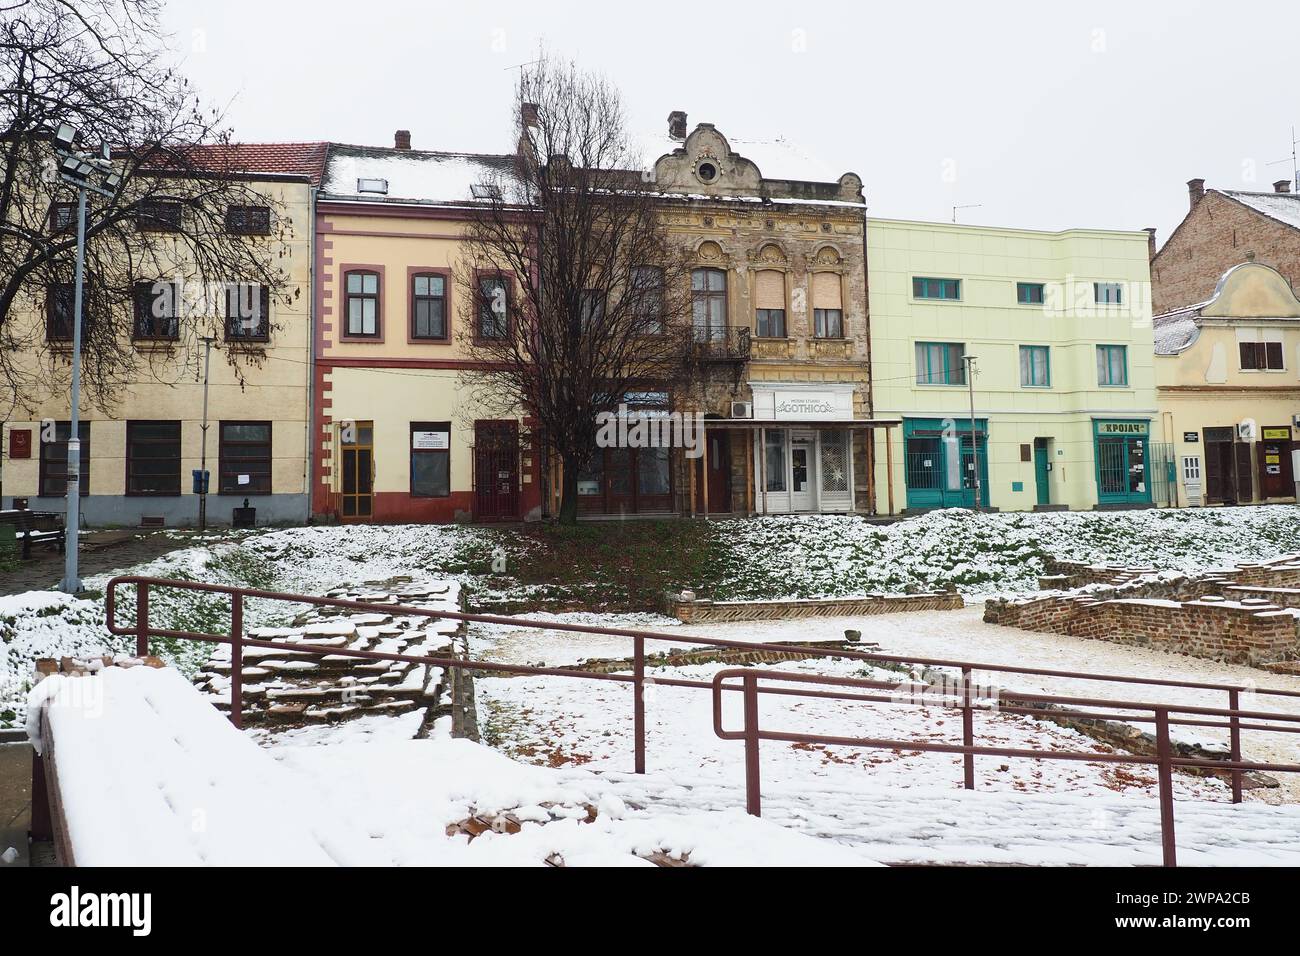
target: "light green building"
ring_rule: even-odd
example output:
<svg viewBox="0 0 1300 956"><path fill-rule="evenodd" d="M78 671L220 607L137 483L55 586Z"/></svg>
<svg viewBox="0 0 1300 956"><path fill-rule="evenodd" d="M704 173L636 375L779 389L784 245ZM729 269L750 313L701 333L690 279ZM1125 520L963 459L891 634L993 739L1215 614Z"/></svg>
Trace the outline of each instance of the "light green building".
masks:
<svg viewBox="0 0 1300 956"><path fill-rule="evenodd" d="M1152 441L1156 418L1147 234L1140 232L1081 230L1050 232L868 218L867 245L873 417L902 419L902 427L878 436L874 456L878 513L973 505L979 484L982 506L1000 509L1137 507L1160 503L1168 493L1169 449ZM973 363L973 415L967 374Z"/></svg>

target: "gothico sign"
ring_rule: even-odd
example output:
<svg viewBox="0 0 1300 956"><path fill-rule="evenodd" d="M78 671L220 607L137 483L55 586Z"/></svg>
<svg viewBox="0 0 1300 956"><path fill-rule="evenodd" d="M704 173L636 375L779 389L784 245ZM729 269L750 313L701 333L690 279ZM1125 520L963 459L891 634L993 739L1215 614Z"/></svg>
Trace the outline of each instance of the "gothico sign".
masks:
<svg viewBox="0 0 1300 956"><path fill-rule="evenodd" d="M774 396L774 409L776 418L836 418L837 409L834 393L809 391L775 391Z"/></svg>

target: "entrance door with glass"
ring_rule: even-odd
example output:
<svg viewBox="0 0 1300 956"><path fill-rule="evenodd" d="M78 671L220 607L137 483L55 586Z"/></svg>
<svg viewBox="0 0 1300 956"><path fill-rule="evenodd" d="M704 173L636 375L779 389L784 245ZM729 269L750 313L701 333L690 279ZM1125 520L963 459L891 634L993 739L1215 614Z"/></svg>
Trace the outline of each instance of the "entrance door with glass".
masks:
<svg viewBox="0 0 1300 956"><path fill-rule="evenodd" d="M340 443L342 452L341 497L341 517L346 520L369 519L373 516L373 487L374 469L373 446L373 421L349 423L340 427Z"/></svg>
<svg viewBox="0 0 1300 956"><path fill-rule="evenodd" d="M791 470L790 481L790 511L812 511L816 508L815 485L816 476L815 447L815 433L811 431L792 431L790 453Z"/></svg>

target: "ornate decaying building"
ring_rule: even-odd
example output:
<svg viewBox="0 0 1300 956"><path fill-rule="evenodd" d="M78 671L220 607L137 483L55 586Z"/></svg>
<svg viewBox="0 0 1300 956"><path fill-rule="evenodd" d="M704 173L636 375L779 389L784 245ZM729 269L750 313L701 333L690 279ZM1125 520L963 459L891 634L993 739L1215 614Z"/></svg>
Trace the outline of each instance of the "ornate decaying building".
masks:
<svg viewBox="0 0 1300 956"><path fill-rule="evenodd" d="M749 514L771 512L869 512L874 499L871 431L896 423L872 420L864 238L865 208L861 179L850 171L833 178L788 143L730 140L712 124L701 123L688 133L685 113L669 115L668 136L646 144L670 237L680 239L691 257L691 324L701 372L689 395L639 395L639 404L705 413L707 441L699 458L659 449L603 449L579 478L581 509L586 514Z"/></svg>

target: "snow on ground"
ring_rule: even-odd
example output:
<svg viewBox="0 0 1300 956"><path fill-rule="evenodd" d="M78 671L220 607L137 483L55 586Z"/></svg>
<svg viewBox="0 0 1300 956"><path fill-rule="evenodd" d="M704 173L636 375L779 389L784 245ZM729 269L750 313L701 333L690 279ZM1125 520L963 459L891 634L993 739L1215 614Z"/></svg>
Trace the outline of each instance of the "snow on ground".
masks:
<svg viewBox="0 0 1300 956"><path fill-rule="evenodd" d="M633 813L598 776L584 772L561 774L526 766L465 740L399 740L392 732L410 721L373 717L369 734L352 725L283 736L272 750L259 747L215 711L174 669L107 668L95 676L46 678L32 693L30 732L48 720L69 836L78 865L279 865L540 865L557 856L567 865L651 865L644 857L659 852L700 865L843 865L869 863L861 854L728 809L674 808L656 813ZM473 813L516 810L523 828L515 834L448 835L448 827Z"/></svg>
<svg viewBox="0 0 1300 956"><path fill-rule="evenodd" d="M25 719L27 693L34 680L34 662L39 658L64 655L84 657L113 649L107 640L102 607L96 602L78 599L61 592L34 591L10 596L0 596L0 727L21 726Z"/></svg>

